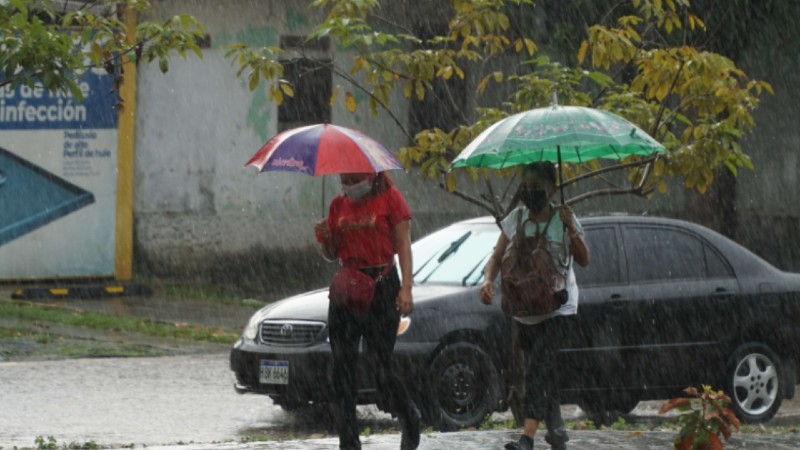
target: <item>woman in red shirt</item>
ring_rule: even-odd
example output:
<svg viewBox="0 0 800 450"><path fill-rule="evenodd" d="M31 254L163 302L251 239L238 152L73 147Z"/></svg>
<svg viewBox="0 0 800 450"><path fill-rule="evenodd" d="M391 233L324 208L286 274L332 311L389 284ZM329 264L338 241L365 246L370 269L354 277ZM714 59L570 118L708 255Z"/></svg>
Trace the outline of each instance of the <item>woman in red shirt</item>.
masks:
<svg viewBox="0 0 800 450"><path fill-rule="evenodd" d="M410 212L402 195L384 172L376 174L368 173L340 174L343 193L332 200L327 218L316 224L315 231L323 254L328 260L338 259L342 266L354 267L377 280L375 292L369 312L359 312L331 301L328 313L328 322L333 359L333 385L335 398L341 414L337 415L340 449L360 449L359 431L356 419L356 403L355 368L357 363L359 343L363 336L366 356L374 368L377 387L382 399L379 403L397 415L402 427L401 450L415 450L419 443L420 419L419 412L391 367L391 362L400 316L411 314L413 310L412 285L412 259L410 243ZM399 261L401 277L394 263L396 254Z"/></svg>

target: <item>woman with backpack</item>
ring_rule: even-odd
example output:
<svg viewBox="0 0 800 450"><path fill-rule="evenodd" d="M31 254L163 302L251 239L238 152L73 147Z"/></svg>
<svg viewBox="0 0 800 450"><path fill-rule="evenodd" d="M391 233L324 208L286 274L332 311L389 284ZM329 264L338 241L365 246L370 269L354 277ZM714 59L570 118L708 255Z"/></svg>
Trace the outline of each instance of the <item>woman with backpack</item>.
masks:
<svg viewBox="0 0 800 450"><path fill-rule="evenodd" d="M494 279L502 269L503 310L512 315L517 324L519 342L525 355L525 401L523 430L520 439L505 445L507 450L532 450L535 436L541 421L545 421L548 431L544 439L556 450L565 450L568 438L561 415L558 388L559 375L556 360L564 341L574 329L574 317L577 313L578 289L570 260L584 266L589 264L589 252L583 237L583 229L571 209L565 205L557 206L549 200L557 190L555 164L543 160L524 167L519 197L523 205L514 210L500 223L502 230L493 253L484 270L484 281L480 291L481 302L491 306L494 293ZM534 283L535 273L527 281L505 275L514 271L513 265L526 263L525 258L535 259L530 251L518 252L526 237L541 238L550 257L550 261L560 283L554 281L547 286L555 300L554 306L541 310L535 305L531 307L514 304L521 301L517 297L534 289L525 289L525 282ZM540 263L527 265L537 271L543 271ZM517 236L520 227L525 231ZM524 311L538 311L531 315Z"/></svg>

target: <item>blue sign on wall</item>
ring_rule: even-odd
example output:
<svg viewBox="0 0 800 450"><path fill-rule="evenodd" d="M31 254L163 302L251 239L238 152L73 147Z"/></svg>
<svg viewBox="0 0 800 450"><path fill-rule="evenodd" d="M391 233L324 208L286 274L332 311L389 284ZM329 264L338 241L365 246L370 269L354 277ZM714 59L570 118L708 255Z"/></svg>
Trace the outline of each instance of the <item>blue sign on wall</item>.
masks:
<svg viewBox="0 0 800 450"><path fill-rule="evenodd" d="M88 72L81 79L79 86L83 94L83 99L79 101L68 93L50 92L39 86L33 88L25 86L6 86L0 89L0 130L39 129L115 129L117 125L117 114L115 110L116 94L112 92L113 80L110 75Z"/></svg>

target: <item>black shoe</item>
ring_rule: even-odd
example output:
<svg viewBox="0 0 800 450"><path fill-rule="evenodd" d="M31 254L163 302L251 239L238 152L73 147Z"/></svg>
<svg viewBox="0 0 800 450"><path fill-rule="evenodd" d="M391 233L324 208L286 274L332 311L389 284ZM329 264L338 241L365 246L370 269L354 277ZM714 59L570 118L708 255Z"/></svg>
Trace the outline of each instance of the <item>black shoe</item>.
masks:
<svg viewBox="0 0 800 450"><path fill-rule="evenodd" d="M505 445L505 450L533 450L534 444L533 439L525 435L521 435L519 441L515 442L510 442Z"/></svg>
<svg viewBox="0 0 800 450"><path fill-rule="evenodd" d="M567 450L566 442L570 440L566 432L562 427L556 430L550 431L545 435L545 441L550 444L552 450Z"/></svg>
<svg viewBox="0 0 800 450"><path fill-rule="evenodd" d="M413 401L410 405L410 415L407 417L399 417L399 421L401 425L402 431L401 443L400 450L415 450L419 446L420 440L420 427L421 415Z"/></svg>

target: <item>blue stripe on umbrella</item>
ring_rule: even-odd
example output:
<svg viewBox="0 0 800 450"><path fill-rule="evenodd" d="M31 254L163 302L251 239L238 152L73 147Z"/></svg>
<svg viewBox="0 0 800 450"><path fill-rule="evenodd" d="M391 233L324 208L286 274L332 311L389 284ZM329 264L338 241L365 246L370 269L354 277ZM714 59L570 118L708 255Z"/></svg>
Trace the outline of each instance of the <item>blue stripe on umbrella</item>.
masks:
<svg viewBox="0 0 800 450"><path fill-rule="evenodd" d="M324 129L322 126L309 126L300 129L286 137L282 141L271 154L262 171L279 171L300 172L314 176L317 159L317 149L319 140Z"/></svg>

